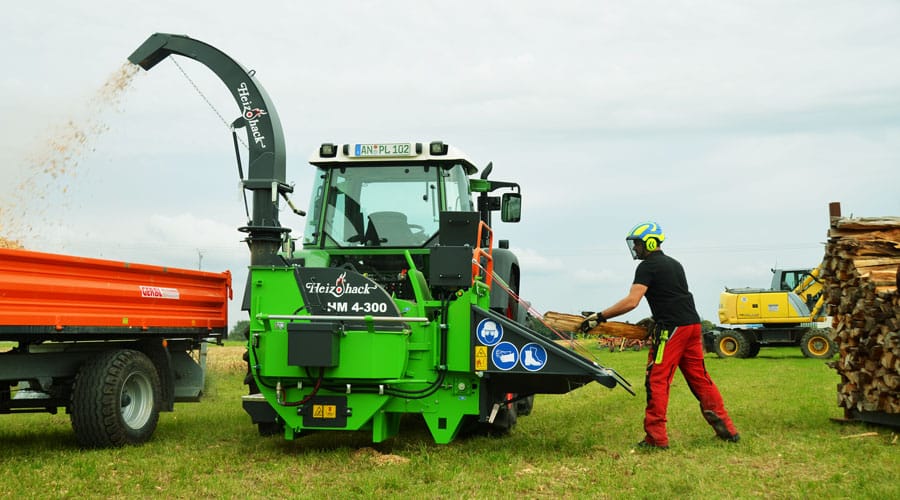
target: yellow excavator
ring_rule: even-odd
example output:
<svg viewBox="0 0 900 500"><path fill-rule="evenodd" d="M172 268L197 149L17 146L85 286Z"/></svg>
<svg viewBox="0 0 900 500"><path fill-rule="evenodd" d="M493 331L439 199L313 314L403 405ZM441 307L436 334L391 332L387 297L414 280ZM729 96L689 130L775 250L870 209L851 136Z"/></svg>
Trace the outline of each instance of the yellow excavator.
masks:
<svg viewBox="0 0 900 500"><path fill-rule="evenodd" d="M819 278L821 265L813 269L772 269L773 275L771 289L749 288L727 288L721 293L718 312L720 327L704 332L704 344L708 352L715 352L721 357L735 357L742 358L755 357L762 346L799 346L805 357L829 359L836 353L836 346L831 337L831 329L817 327L825 315L823 285Z"/></svg>

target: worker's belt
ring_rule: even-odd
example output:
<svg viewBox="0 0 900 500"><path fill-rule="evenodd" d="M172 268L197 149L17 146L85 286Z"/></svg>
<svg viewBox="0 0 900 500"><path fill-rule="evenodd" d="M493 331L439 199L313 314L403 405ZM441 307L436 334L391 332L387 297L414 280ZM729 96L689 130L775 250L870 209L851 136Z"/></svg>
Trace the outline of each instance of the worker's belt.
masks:
<svg viewBox="0 0 900 500"><path fill-rule="evenodd" d="M665 331L672 332L675 328L664 324L659 322L655 322L649 329L649 337L653 342L654 344L658 345L663 332Z"/></svg>

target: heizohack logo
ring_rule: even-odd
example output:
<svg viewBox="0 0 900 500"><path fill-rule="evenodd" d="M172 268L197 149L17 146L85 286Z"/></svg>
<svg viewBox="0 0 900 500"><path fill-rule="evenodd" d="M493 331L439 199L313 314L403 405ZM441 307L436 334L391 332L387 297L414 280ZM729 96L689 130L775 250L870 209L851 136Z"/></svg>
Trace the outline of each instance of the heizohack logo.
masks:
<svg viewBox="0 0 900 500"><path fill-rule="evenodd" d="M328 294L334 297L339 298L347 294L369 294L378 287L367 282L362 285L351 285L347 280L347 273L345 272L337 277L333 285L329 284L310 282L305 283L305 287L307 292L315 294Z"/></svg>
<svg viewBox="0 0 900 500"><path fill-rule="evenodd" d="M266 137L261 133L258 117L268 115L266 111L258 107L254 107L249 87L246 82L242 82L236 89L237 95L240 100L243 112L243 116L246 120L250 130L250 134L253 138L254 142L258 144L261 148L266 148Z"/></svg>

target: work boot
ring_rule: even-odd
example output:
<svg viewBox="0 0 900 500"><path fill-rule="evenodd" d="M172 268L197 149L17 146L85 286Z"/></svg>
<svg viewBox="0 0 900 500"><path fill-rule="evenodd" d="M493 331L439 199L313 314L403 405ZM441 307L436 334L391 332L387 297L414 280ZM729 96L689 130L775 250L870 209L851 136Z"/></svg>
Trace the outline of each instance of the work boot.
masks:
<svg viewBox="0 0 900 500"><path fill-rule="evenodd" d="M732 434L728 429L724 421L711 410L704 410L703 415L708 422L713 427L718 438L728 442L737 443L740 439L739 433Z"/></svg>
<svg viewBox="0 0 900 500"><path fill-rule="evenodd" d="M740 441L740 435L739 433L735 433L735 434L727 436L717 435L717 437L727 442L729 442L736 443Z"/></svg>
<svg viewBox="0 0 900 500"><path fill-rule="evenodd" d="M659 445L649 442L645 440L642 440L635 445L635 449L649 451L655 451L666 450L669 448L668 445Z"/></svg>

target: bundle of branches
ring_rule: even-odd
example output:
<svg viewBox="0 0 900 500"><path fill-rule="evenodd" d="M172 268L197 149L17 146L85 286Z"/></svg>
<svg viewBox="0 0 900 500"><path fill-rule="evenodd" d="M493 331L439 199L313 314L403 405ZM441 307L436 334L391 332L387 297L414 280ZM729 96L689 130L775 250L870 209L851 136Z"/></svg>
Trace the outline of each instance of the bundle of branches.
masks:
<svg viewBox="0 0 900 500"><path fill-rule="evenodd" d="M608 321L599 324L595 327L586 333L590 335L617 337L622 337L637 340L645 340L648 336L648 332L646 327L640 325L614 321ZM544 314L543 319L546 324L556 330L564 332L581 333L580 327L584 319L584 316L550 311Z"/></svg>
<svg viewBox="0 0 900 500"><path fill-rule="evenodd" d="M897 290L900 277L900 217L864 218L844 218L833 215L823 265L826 298L832 318L835 340L839 346L840 359L828 365L837 370L841 378L838 388L838 405L848 410L864 412L881 412L900 415L900 295Z"/></svg>

